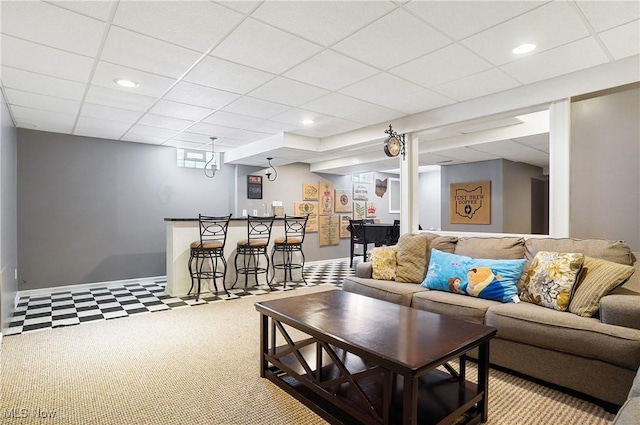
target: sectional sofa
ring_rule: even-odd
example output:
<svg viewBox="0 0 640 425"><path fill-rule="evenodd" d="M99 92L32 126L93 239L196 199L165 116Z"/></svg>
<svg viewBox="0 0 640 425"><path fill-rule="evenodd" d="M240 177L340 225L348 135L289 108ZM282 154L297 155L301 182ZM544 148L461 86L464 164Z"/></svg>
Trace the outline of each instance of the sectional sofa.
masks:
<svg viewBox="0 0 640 425"><path fill-rule="evenodd" d="M507 237L502 238L468 237L461 238L424 232L403 235L395 247L381 248L386 255L373 251L373 261L357 264L355 276L344 278L342 289L380 299L495 327L498 331L490 346L490 362L495 365L593 397L607 407L621 406L625 401L640 365L640 263L627 244L621 241ZM431 255L434 250L477 259L524 259L521 276L517 283L518 290L522 292L537 265L537 254L541 252L582 253L585 259L565 312L530 302L501 302L447 291L427 289L421 285L427 274ZM592 295L590 311L573 309L578 288L587 281L600 287ZM583 285L582 292L591 288Z"/></svg>

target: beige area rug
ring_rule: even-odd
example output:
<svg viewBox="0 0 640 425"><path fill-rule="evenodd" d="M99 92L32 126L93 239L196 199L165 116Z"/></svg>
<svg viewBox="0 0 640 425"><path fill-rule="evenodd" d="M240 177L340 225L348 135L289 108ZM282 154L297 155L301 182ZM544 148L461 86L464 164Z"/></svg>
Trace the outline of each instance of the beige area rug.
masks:
<svg viewBox="0 0 640 425"><path fill-rule="evenodd" d="M0 424L186 424L269 424L322 424L327 423L296 400L265 379L259 377L259 315L252 304L258 301L331 289L326 287L310 287L283 294L273 294L112 320L5 337L0 348ZM608 424L614 417L593 404L501 372L492 370L490 376L490 397L489 424L545 424ZM475 368L470 364L467 376L474 378Z"/></svg>

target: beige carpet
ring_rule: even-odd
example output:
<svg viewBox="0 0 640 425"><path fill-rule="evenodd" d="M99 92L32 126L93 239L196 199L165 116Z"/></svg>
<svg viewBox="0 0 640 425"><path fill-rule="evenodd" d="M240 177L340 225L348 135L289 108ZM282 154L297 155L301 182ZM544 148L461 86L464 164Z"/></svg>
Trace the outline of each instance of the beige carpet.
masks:
<svg viewBox="0 0 640 425"><path fill-rule="evenodd" d="M5 337L0 348L0 424L6 424L252 424L322 424L327 423L273 384L259 377L259 316L253 305L257 301L330 289L326 287L310 287L282 294L273 294L75 326ZM490 399L489 424L608 424L614 417L595 405L492 369L490 377ZM474 378L475 367L470 366L469 376ZM54 413L47 420L38 417Z"/></svg>

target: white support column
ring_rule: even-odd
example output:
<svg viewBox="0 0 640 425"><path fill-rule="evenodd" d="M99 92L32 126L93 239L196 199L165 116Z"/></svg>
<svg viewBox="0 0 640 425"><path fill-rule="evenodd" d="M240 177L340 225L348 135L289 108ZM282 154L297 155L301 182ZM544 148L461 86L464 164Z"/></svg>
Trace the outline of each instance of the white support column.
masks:
<svg viewBox="0 0 640 425"><path fill-rule="evenodd" d="M564 99L551 103L549 110L550 129L549 134L549 156L550 160L549 173L550 178L549 187L549 235L553 237L568 237L570 232L570 153L571 131L571 99Z"/></svg>
<svg viewBox="0 0 640 425"><path fill-rule="evenodd" d="M400 177L401 193L400 234L418 231L419 214L418 187L419 177L418 179L419 160L418 139L411 134L406 135L406 158L404 161L400 155Z"/></svg>

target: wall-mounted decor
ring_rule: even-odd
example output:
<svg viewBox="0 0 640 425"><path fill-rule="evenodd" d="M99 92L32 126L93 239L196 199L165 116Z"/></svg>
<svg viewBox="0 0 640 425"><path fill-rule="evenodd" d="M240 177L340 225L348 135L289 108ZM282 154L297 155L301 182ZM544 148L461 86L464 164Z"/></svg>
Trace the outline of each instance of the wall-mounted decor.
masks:
<svg viewBox="0 0 640 425"><path fill-rule="evenodd" d="M309 214L306 228L306 232L310 233L318 231L318 202L294 202L294 215L302 215Z"/></svg>
<svg viewBox="0 0 640 425"><path fill-rule="evenodd" d="M350 224L350 216L348 215L341 215L340 218L340 233L339 237L342 238L350 238L351 233L350 232L347 228Z"/></svg>
<svg viewBox="0 0 640 425"><path fill-rule="evenodd" d="M384 179L384 180L380 179L376 179L375 182L375 193L378 197L382 198L387 191L388 179Z"/></svg>
<svg viewBox="0 0 640 425"><path fill-rule="evenodd" d="M491 188L490 181L450 184L450 223L455 224L491 224Z"/></svg>
<svg viewBox="0 0 640 425"><path fill-rule="evenodd" d="M248 175L247 178L247 199L262 199L262 176Z"/></svg>
<svg viewBox="0 0 640 425"><path fill-rule="evenodd" d="M334 194L333 183L328 181L322 181L318 183L319 207L319 215L324 216L328 216L333 215L334 211Z"/></svg>
<svg viewBox="0 0 640 425"><path fill-rule="evenodd" d="M352 176L352 181L355 183L373 183L374 179L374 175L373 171L368 173L364 173L354 174Z"/></svg>
<svg viewBox="0 0 640 425"><path fill-rule="evenodd" d="M368 201L370 202L366 202L366 212L365 214L367 218L374 218L376 217L377 209L376 203L374 202Z"/></svg>
<svg viewBox="0 0 640 425"><path fill-rule="evenodd" d="M349 190L336 189L334 198L335 202L334 209L336 213L348 213L352 212L352 206L351 191Z"/></svg>
<svg viewBox="0 0 640 425"><path fill-rule="evenodd" d="M354 201L353 206L354 204L353 213L353 219L358 220L364 219L365 218L366 210L366 202L358 201Z"/></svg>
<svg viewBox="0 0 640 425"><path fill-rule="evenodd" d="M389 196L389 213L400 213L401 204L400 197L401 190L400 185L400 178L389 178L388 188Z"/></svg>
<svg viewBox="0 0 640 425"><path fill-rule="evenodd" d="M369 198L369 194L370 186L369 184L355 183L354 182L353 189L353 198L354 200L358 200L367 201Z"/></svg>
<svg viewBox="0 0 640 425"><path fill-rule="evenodd" d="M340 223L339 216L335 215L329 216L319 216L319 246L338 245L339 243L339 225Z"/></svg>
<svg viewBox="0 0 640 425"><path fill-rule="evenodd" d="M317 183L307 183L303 184L303 200L306 201L317 201L318 199L318 187Z"/></svg>

